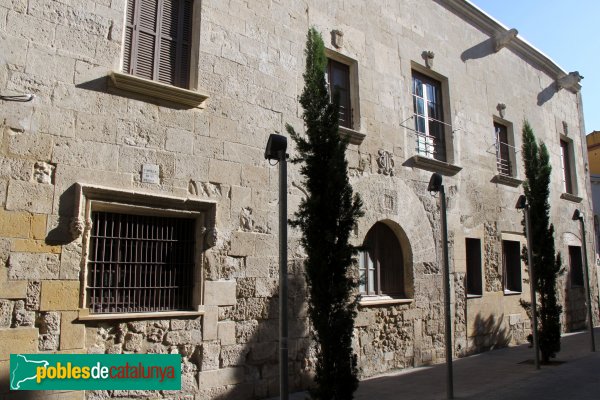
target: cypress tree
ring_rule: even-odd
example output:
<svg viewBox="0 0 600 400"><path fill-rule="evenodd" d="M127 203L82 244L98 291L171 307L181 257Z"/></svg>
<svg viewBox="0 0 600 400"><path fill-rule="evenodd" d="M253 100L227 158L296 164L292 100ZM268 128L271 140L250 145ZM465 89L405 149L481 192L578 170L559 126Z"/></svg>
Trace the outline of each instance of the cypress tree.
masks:
<svg viewBox="0 0 600 400"><path fill-rule="evenodd" d="M286 129L296 144L298 155L292 162L301 164L300 171L303 176L307 195L302 201L291 224L300 228L302 233L301 242L308 255L304 263L309 296L308 311L317 345L317 356L315 382L317 387L310 392L313 398L323 400L337 399L342 400L352 399L354 392L358 386L356 358L352 350L352 339L356 309L356 300L351 299L358 283L351 272L357 250L349 244L349 236L358 219L362 214L360 197L354 194L348 178L345 154L348 142L341 139L338 133L339 119L339 96L335 95L330 99L325 78L325 70L327 63L322 36L312 27L308 32L305 52L306 58L306 68L303 75L305 85L299 101L303 108L303 116L306 132L302 137L288 124Z"/></svg>
<svg viewBox="0 0 600 400"><path fill-rule="evenodd" d="M561 270L561 259L560 254L555 254L554 233L554 228L550 221L550 206L549 201L551 169L548 150L543 142L538 146L534 133L528 121L524 121L522 133L523 143L522 147L526 179L523 185L528 204L530 205L531 227L532 266L535 277L534 283L539 300L539 317L538 336L542 361L546 363L560 351L561 328L560 319L562 308L558 303L557 297L556 282Z"/></svg>

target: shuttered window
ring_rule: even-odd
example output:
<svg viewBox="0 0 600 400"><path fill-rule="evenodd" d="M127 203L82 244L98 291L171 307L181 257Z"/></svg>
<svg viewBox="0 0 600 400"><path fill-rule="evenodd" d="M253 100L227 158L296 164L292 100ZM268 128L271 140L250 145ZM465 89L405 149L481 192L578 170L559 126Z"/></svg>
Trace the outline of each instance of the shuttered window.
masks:
<svg viewBox="0 0 600 400"><path fill-rule="evenodd" d="M193 0L128 0L125 30L123 71L130 74L172 85L187 88L189 84L192 19L192 6Z"/></svg>
<svg viewBox="0 0 600 400"><path fill-rule="evenodd" d="M394 232L384 223L378 222L368 232L363 245L364 249L359 255L360 292L367 295L389 295L402 297L405 295L404 286L404 275L403 256L400 244Z"/></svg>
<svg viewBox="0 0 600 400"><path fill-rule="evenodd" d="M338 94L339 98L339 125L347 128L352 129L352 108L350 92L350 68L348 65L329 59L327 69L327 78L329 86L329 90L332 97Z"/></svg>

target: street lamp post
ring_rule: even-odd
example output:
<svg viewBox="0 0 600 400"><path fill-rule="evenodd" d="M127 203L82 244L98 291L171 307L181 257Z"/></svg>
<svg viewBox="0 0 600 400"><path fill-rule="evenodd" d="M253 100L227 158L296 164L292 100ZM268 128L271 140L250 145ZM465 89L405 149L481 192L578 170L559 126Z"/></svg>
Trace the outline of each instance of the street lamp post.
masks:
<svg viewBox="0 0 600 400"><path fill-rule="evenodd" d="M532 320L532 338L535 355L535 368L540 369L539 349L538 334L537 313L534 269L532 261L531 230L530 208L525 195L521 195L518 200L515 209L524 211L525 221L525 229L527 244L528 267L529 273Z"/></svg>
<svg viewBox="0 0 600 400"><path fill-rule="evenodd" d="M279 317L279 374L280 400L289 400L288 369L288 323L287 302L288 298L287 263L287 156L287 138L281 135L275 134L270 134L265 152L265 159L272 160L277 160L279 164Z"/></svg>
<svg viewBox="0 0 600 400"><path fill-rule="evenodd" d="M442 176L435 172L431 177L427 190L430 192L440 192L442 230L442 244L444 264L444 298L445 320L445 336L447 379L446 385L447 391L447 399L454 399L453 380L452 349L452 341L450 295L450 276L448 250L447 219L447 211L444 185L442 183Z"/></svg>
<svg viewBox="0 0 600 400"><path fill-rule="evenodd" d="M591 339L591 351L595 353L595 345L594 330L590 288L589 271L587 253L587 248L585 228L584 215L580 210L576 209L573 215L572 220L580 220L580 227L582 236L583 252L584 266L585 276L585 288L587 300L588 316L588 322L590 331Z"/></svg>

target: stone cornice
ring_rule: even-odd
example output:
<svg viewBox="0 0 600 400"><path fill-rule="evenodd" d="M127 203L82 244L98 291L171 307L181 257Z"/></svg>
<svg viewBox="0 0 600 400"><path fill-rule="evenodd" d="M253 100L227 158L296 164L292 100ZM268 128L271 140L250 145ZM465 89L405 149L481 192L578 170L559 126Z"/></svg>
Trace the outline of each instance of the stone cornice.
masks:
<svg viewBox="0 0 600 400"><path fill-rule="evenodd" d="M467 0L435 0L440 4L493 38L499 34L507 32L510 30L505 26ZM553 79L557 80L567 75L565 71L546 55L518 35L505 46L547 74ZM579 83L575 87L576 92L582 88Z"/></svg>

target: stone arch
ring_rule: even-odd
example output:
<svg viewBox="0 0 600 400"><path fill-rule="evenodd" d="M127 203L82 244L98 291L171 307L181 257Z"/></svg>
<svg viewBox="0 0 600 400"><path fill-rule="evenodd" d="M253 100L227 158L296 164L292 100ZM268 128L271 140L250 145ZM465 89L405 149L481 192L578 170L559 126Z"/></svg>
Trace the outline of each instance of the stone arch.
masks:
<svg viewBox="0 0 600 400"><path fill-rule="evenodd" d="M382 222L392 229L401 245L404 259L406 296L412 298L414 294L414 279L415 271L421 271L426 269L428 265L437 264L438 258L434 238L434 234L431 221L421 201L412 188L397 177L383 176L370 176L353 183L355 191L359 193L363 199L365 215L358 222L357 227L356 244L361 245L369 229L378 222Z"/></svg>

